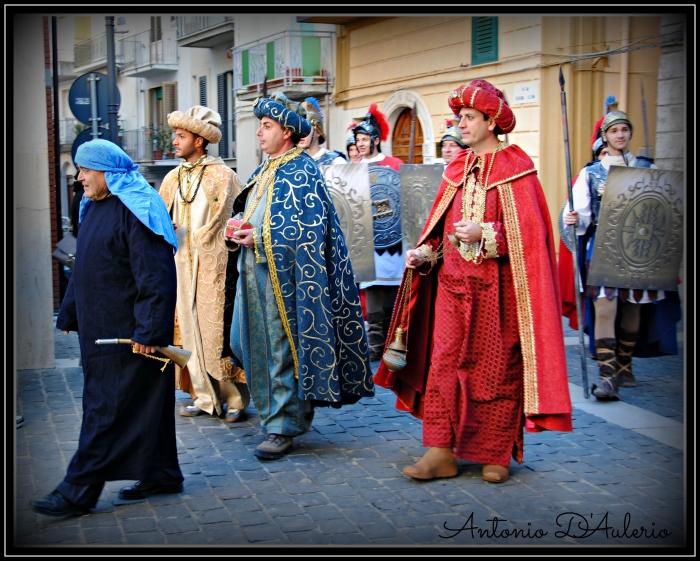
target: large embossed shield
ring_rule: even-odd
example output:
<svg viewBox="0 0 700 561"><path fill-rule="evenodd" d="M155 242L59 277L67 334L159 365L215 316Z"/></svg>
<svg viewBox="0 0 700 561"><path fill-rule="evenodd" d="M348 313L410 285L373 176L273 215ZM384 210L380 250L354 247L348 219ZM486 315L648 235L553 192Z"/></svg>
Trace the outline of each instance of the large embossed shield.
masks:
<svg viewBox="0 0 700 561"><path fill-rule="evenodd" d="M567 199L564 203L560 213L559 214L558 223L560 236L566 248L573 254L574 248L574 233L572 232L573 228L570 226L565 224L564 219L564 215L569 212L569 202Z"/></svg>
<svg viewBox="0 0 700 561"><path fill-rule="evenodd" d="M612 166L609 171L602 199L593 255L588 275L588 284L623 288L676 291L683 249L683 172L644 168Z"/></svg>
<svg viewBox="0 0 700 561"><path fill-rule="evenodd" d="M399 172L386 166L369 166L369 177L374 227L374 246L378 249L384 249L401 242L401 184Z"/></svg>
<svg viewBox="0 0 700 561"><path fill-rule="evenodd" d="M444 164L405 164L400 166L401 190L401 209L403 241L405 249L414 248L425 225L439 188L444 170Z"/></svg>
<svg viewBox="0 0 700 561"><path fill-rule="evenodd" d="M328 165L320 166L333 201L347 245L350 259L352 263L356 283L375 281L373 217L373 210L370 189L368 166L366 163L341 165Z"/></svg>

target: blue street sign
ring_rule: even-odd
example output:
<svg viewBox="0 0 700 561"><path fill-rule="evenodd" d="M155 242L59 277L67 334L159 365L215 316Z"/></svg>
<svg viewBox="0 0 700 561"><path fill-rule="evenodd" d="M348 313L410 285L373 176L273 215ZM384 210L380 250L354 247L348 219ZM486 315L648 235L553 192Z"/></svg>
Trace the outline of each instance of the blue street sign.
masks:
<svg viewBox="0 0 700 561"><path fill-rule="evenodd" d="M97 123L101 126L108 126L108 76L97 72L89 72L77 78L70 88L69 95L69 105L72 112L76 119L87 125L92 126L90 119L92 115L91 89L88 77L99 78L96 82L96 97L97 117L102 119ZM120 105L120 97L119 90L115 88L115 102L118 108Z"/></svg>

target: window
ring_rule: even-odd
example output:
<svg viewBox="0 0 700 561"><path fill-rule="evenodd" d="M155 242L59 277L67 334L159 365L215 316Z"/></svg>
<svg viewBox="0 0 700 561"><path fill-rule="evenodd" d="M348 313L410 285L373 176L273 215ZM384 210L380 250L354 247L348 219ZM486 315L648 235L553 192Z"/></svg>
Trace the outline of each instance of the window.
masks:
<svg viewBox="0 0 700 561"><path fill-rule="evenodd" d="M217 75L217 84L218 110L222 120L222 124L221 128L222 136L219 146L219 156L223 158L230 158L234 157L235 128L234 115L234 105L235 99L232 94L233 84L233 72L231 71Z"/></svg>
<svg viewBox="0 0 700 561"><path fill-rule="evenodd" d="M203 106L207 106L206 99L207 99L206 90L206 76L201 76L199 79L199 103Z"/></svg>
<svg viewBox="0 0 700 561"><path fill-rule="evenodd" d="M150 19L151 23L150 30L150 40L152 43L162 40L161 17L159 16L151 16Z"/></svg>
<svg viewBox="0 0 700 561"><path fill-rule="evenodd" d="M498 17L472 17L472 65L482 64L498 60Z"/></svg>

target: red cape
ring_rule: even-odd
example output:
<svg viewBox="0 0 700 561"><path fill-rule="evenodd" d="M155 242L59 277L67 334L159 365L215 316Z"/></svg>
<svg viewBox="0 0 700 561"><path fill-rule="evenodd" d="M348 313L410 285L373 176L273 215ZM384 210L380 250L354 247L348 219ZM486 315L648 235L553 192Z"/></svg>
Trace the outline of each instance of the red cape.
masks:
<svg viewBox="0 0 700 561"><path fill-rule="evenodd" d="M504 211L505 229L516 292L520 337L523 354L523 385L525 428L531 432L546 430L572 431L571 411L561 317L562 313L555 251L549 210L532 161L518 146L511 146L498 152L498 165L491 170L488 187L499 189L499 202ZM381 362L374 379L377 385L391 389L398 395L397 408L422 419L423 400L430 363L434 309L432 305L437 288L437 275L434 268L429 274L412 274L409 310L410 326L406 333L407 366L398 372L391 372ZM444 213L456 191L455 184L461 187L466 161L472 150L464 150L459 153L446 169L428 220L416 245L420 246L428 236L442 233ZM395 306L389 333L393 334L399 325L403 325L404 307L399 297ZM406 268L398 294L402 295L406 282ZM393 342L393 337L388 337L387 346Z"/></svg>

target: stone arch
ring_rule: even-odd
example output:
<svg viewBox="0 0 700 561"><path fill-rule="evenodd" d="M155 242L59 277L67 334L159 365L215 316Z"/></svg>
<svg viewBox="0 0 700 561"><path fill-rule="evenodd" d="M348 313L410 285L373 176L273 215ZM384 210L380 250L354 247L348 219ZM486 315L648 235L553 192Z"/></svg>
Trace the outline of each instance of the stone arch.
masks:
<svg viewBox="0 0 700 561"><path fill-rule="evenodd" d="M417 117L420 122L423 133L423 162L426 164L432 163L436 156L435 143L435 138L431 116L427 106L420 95L411 90L399 90L390 95L381 108L391 126L391 133L389 138L386 143L389 148L391 147L391 142L394 129L399 116L404 109L416 107ZM382 149L385 151L383 142Z"/></svg>

